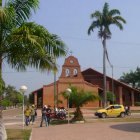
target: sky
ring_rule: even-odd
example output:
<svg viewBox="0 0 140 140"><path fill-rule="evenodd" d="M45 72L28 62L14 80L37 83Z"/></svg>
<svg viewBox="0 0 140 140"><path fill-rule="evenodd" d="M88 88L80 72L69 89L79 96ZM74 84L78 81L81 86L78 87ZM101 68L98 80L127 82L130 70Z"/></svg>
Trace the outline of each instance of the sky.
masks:
<svg viewBox="0 0 140 140"><path fill-rule="evenodd" d="M116 9L120 10L122 16L127 22L127 24L123 24L124 29L121 31L116 27L112 25L111 28L112 36L110 40L107 40L107 47L109 58L114 68L113 74L115 79L119 79L122 74L129 72L131 70L135 71L137 67L140 67L140 25L140 7L140 1L138 0L102 0L40 0L40 9L37 10L36 13L32 13L30 20L42 25L51 33L56 34L65 42L70 51L72 51L72 55L78 58L79 63L81 66L81 70L84 70L88 68L92 68L97 70L103 72L102 65L103 67L103 48L100 40L97 35L98 31L99 30L95 30L89 37L87 31L92 21L89 15L97 10L102 11L105 2L109 3L109 9ZM33 68L28 68L26 72L18 72L8 66L5 61L3 64L2 76L7 86L9 84L15 86L18 91L21 85L26 85L28 89L26 94L54 81L54 77L52 72L48 73L49 72L42 73L37 70ZM57 74L57 80L61 73L61 68L63 64L66 57L62 57L57 60L59 67L59 71ZM112 76L111 68L107 62L107 75Z"/></svg>

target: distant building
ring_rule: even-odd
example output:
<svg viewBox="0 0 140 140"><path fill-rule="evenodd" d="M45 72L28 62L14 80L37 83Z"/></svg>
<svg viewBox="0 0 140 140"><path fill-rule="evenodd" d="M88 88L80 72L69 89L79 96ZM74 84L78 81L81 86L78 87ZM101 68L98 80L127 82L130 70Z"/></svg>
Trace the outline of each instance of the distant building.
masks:
<svg viewBox="0 0 140 140"><path fill-rule="evenodd" d="M102 106L103 94L103 74L91 68L89 68L81 72L80 66L78 62L78 59L73 56L69 56L69 57L65 59L64 65L62 67L62 71L61 75L57 81L56 82L56 89L57 101L61 100L64 103L60 104L58 101L58 105L58 106L62 106L67 107L67 100L66 100L62 97L63 96L58 94L63 91L64 91L68 88L68 84L71 83L72 86L75 86L86 91L94 91L98 94L96 95L100 95L102 100L100 101L90 102L87 104L83 106L86 107L100 107ZM112 85L114 88L114 92L116 99L115 103L117 104L121 104L130 106L134 106L134 102L139 101L140 101L140 91L136 89L131 87L126 84L107 76L106 81L107 79L107 85L106 90L108 91L112 91ZM34 104L38 106L39 107L41 107L45 105L51 105L53 108L54 104L54 83L52 83L44 86L32 92L33 95L34 93ZM112 84L113 82L113 86Z"/></svg>

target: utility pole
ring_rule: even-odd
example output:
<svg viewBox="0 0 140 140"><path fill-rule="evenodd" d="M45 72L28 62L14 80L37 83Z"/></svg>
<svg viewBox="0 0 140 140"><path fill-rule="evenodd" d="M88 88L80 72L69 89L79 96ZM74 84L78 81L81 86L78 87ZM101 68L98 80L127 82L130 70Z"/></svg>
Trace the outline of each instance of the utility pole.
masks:
<svg viewBox="0 0 140 140"><path fill-rule="evenodd" d="M113 100L113 105L115 100L114 97L114 86L113 73L113 65L111 65L112 71L112 88Z"/></svg>
<svg viewBox="0 0 140 140"><path fill-rule="evenodd" d="M54 69L54 111L56 108L56 71Z"/></svg>

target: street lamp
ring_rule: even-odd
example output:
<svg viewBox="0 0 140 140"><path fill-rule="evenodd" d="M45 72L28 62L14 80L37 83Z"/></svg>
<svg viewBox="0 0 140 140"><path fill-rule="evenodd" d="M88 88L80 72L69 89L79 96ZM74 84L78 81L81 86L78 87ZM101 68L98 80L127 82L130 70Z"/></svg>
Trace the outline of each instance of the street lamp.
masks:
<svg viewBox="0 0 140 140"><path fill-rule="evenodd" d="M27 87L24 85L20 87L20 91L23 95L23 130L24 128L24 94L27 90Z"/></svg>
<svg viewBox="0 0 140 140"><path fill-rule="evenodd" d="M69 88L66 89L66 90L68 93L68 125L69 123L69 99L70 93L73 91Z"/></svg>

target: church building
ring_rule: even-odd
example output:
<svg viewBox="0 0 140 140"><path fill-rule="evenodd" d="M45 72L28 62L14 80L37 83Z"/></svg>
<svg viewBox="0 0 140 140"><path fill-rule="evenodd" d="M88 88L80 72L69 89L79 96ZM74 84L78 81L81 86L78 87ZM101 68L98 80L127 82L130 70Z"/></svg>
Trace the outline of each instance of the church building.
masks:
<svg viewBox="0 0 140 140"><path fill-rule="evenodd" d="M79 64L78 59L73 56L68 56L70 57L66 58L64 63L62 67L62 71L60 76L56 83L52 83L47 85L42 85L44 86L32 92L34 96L34 104L38 106L36 107L41 107L45 105L49 105L54 106L54 91L56 91L56 94L57 106L61 107L62 106L67 108L67 100L62 97L63 96L58 93L60 93L64 91L68 88L69 88L69 83L73 86L75 86L86 91L95 91L97 95L100 95L101 99L100 101L89 102L88 104L84 105L84 107L102 107L103 93L103 75L102 73L95 70L96 69L89 68L81 72L81 69ZM115 96L115 99L116 97L115 104L121 104L129 106L134 106L135 101L140 101L140 91L136 89L131 87L126 84L112 78L108 76L106 78L107 87L106 85L106 90L111 92L113 88ZM61 102L63 103L59 103L59 100L63 101ZM53 90L55 86L56 90Z"/></svg>

